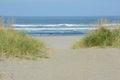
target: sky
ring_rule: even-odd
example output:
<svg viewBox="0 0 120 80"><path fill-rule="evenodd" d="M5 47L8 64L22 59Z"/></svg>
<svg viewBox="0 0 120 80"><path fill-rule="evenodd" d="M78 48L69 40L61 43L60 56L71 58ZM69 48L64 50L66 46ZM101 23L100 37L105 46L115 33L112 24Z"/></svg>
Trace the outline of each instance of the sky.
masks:
<svg viewBox="0 0 120 80"><path fill-rule="evenodd" d="M120 16L120 0L0 0L0 16Z"/></svg>

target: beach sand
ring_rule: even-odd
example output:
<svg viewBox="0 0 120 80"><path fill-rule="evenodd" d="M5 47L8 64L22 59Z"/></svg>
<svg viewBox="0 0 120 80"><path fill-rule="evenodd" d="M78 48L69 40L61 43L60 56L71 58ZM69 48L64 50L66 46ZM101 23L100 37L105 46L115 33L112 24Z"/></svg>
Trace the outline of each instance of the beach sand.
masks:
<svg viewBox="0 0 120 80"><path fill-rule="evenodd" d="M49 36L51 37L47 36L43 36L45 37L37 37L37 39L39 39L45 42L48 48L59 49L70 49L73 44L74 43L82 37L76 36L51 36L53 37Z"/></svg>
<svg viewBox="0 0 120 80"><path fill-rule="evenodd" d="M30 60L12 59L13 58L7 59L3 59L3 61L0 61L0 72L2 79L3 80L120 80L120 49L114 48L105 48L107 49L99 48L91 48L75 50L71 50L70 47L74 42L80 38L81 37L75 36L60 36L58 37L41 37L37 38L40 39L45 42L48 48L50 49L49 54L49 58L47 59L34 60Z"/></svg>

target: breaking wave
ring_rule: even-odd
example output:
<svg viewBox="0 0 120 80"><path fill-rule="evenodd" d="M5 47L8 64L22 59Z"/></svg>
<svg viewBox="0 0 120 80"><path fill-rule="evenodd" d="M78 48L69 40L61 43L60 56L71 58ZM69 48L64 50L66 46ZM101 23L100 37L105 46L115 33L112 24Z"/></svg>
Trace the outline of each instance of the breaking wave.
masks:
<svg viewBox="0 0 120 80"><path fill-rule="evenodd" d="M20 28L25 27L27 28L28 26L29 28L36 27L36 28L39 27L94 27L99 25L95 24L14 24L11 26L18 27L22 27ZM114 23L110 24L102 24L105 26L113 26L120 25L120 24Z"/></svg>

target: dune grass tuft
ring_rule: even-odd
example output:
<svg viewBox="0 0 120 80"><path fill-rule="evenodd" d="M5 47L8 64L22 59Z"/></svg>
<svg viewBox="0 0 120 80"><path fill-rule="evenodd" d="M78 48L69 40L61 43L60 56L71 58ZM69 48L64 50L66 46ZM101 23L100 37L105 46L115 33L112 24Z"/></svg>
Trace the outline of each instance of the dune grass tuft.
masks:
<svg viewBox="0 0 120 80"><path fill-rule="evenodd" d="M113 35L113 41L114 39L113 43L113 47L119 47L120 49L120 27L117 28L112 31Z"/></svg>
<svg viewBox="0 0 120 80"><path fill-rule="evenodd" d="M117 28L112 30L104 27L105 26L102 26L97 29L92 31L85 36L81 39L78 41L74 43L76 44L73 44L72 48L75 49L80 48L95 47L120 47L120 28Z"/></svg>
<svg viewBox="0 0 120 80"><path fill-rule="evenodd" d="M7 29L3 28L4 29L0 29L0 56L4 56L8 57L12 56L10 57L17 57L22 58L33 59L38 57L42 57L46 56L44 55L43 51L45 48L45 46L43 42L42 41L38 41L27 35L23 32L18 32L12 29L8 29L7 27Z"/></svg>

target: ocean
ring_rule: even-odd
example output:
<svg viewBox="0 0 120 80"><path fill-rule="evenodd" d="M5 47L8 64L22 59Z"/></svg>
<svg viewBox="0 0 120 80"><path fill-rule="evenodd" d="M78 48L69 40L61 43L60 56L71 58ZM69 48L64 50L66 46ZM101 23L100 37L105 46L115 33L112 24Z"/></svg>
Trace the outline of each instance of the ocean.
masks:
<svg viewBox="0 0 120 80"><path fill-rule="evenodd" d="M100 19L103 19L108 20L106 21L110 23L106 23L105 26L109 26L110 25L114 27L116 25L120 25L119 22L120 24L120 16L96 16L92 17L94 16L89 17L91 16L87 16L79 17L81 16L69 17L57 17L53 16L55 17L49 16L44 17L32 16L30 17L26 16L27 17L23 16L7 17L9 16L5 17L4 16L5 22L6 24L8 18L9 19L14 18L14 24L12 24L12 25L16 31L24 31L26 34L34 36L81 36L86 34L90 31L97 28L97 24Z"/></svg>

